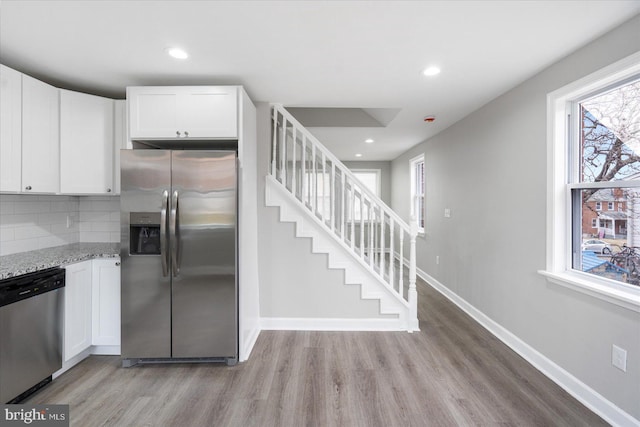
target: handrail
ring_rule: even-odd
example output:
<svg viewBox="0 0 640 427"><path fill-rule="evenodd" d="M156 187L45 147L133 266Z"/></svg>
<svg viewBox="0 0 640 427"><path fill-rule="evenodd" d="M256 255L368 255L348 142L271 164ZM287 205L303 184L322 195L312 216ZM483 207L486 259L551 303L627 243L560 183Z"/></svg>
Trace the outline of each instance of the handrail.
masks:
<svg viewBox="0 0 640 427"><path fill-rule="evenodd" d="M344 246L366 268L408 305L408 332L418 330L416 278L416 251L417 223L413 220L410 226L375 194L361 183L357 177L280 104L272 104L272 153L270 173L276 182L280 184ZM405 254L409 254L408 277L409 286L405 289L404 280Z"/></svg>
<svg viewBox="0 0 640 427"><path fill-rule="evenodd" d="M355 181L359 182L358 178L323 144L312 134L292 115L280 104L272 104L272 107L285 116L288 123L292 123L298 132L302 132L307 139L312 141L316 147L320 147L322 152L327 156L327 160L329 160L333 163L340 165L340 169L350 178ZM378 205L383 206L386 213L402 226L405 231L410 232L411 227L381 199L367 188L362 185L362 190L370 199L375 200Z"/></svg>

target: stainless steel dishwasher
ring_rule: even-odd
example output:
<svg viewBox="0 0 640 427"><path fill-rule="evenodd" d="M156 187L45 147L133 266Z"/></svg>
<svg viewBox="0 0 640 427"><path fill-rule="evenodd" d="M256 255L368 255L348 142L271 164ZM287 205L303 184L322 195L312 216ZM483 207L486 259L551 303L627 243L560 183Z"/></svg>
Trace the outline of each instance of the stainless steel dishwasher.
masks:
<svg viewBox="0 0 640 427"><path fill-rule="evenodd" d="M53 373L62 368L62 346L63 294L60 289L65 286L65 270L61 268L53 268L0 281L0 403L18 403L51 381Z"/></svg>

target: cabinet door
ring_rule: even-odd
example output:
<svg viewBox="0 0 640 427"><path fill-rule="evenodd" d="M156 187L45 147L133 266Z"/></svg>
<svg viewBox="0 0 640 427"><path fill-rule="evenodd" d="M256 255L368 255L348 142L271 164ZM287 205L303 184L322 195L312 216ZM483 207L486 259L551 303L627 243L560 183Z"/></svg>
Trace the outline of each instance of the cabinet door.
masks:
<svg viewBox="0 0 640 427"><path fill-rule="evenodd" d="M22 119L22 76L19 72L0 64L0 192L19 192L21 188L21 155L22 133L21 129Z"/></svg>
<svg viewBox="0 0 640 427"><path fill-rule="evenodd" d="M58 193L60 188L59 163L59 90L54 87L23 74L22 79L22 170L22 191L28 193Z"/></svg>
<svg viewBox="0 0 640 427"><path fill-rule="evenodd" d="M92 261L86 261L79 263L70 265L65 268L66 270L64 324L64 347L63 354L65 362L69 360L87 348L91 345L91 338L92 320L91 316L92 300Z"/></svg>
<svg viewBox="0 0 640 427"><path fill-rule="evenodd" d="M178 130L187 138L196 138L200 139L215 138L223 138L236 139L238 134L237 88L232 86L223 87L186 87L182 89L179 99L179 123L182 128Z"/></svg>
<svg viewBox="0 0 640 427"><path fill-rule="evenodd" d="M75 194L112 194L114 186L113 177L114 131L114 100L105 98L66 90L60 90L60 193Z"/></svg>
<svg viewBox="0 0 640 427"><path fill-rule="evenodd" d="M92 288L92 345L120 345L120 258L113 259L102 259L93 261Z"/></svg>
<svg viewBox="0 0 640 427"><path fill-rule="evenodd" d="M129 131L131 140L142 139L172 139L177 137L177 133L180 127L178 123L178 94L175 87L131 87L127 89L127 95L129 114Z"/></svg>
<svg viewBox="0 0 640 427"><path fill-rule="evenodd" d="M127 87L127 96L129 112L129 137L133 140L151 140L155 139L176 140L203 139L236 139L238 135L238 89L234 86L186 86L182 87Z"/></svg>

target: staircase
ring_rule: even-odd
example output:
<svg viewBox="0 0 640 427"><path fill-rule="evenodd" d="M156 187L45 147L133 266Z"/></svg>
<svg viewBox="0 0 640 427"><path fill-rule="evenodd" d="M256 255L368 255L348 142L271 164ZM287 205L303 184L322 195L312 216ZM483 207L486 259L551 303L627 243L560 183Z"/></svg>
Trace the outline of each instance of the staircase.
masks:
<svg viewBox="0 0 640 427"><path fill-rule="evenodd" d="M408 225L378 197L361 184L349 170L289 113L281 105L272 105L272 155L270 172L266 179L266 202L268 206L280 207L280 221L296 223L296 236L312 239L312 252L328 254L329 268L344 270L345 284L360 285L362 299L379 299L381 314L397 314L396 330L418 331L415 250L417 224Z"/></svg>

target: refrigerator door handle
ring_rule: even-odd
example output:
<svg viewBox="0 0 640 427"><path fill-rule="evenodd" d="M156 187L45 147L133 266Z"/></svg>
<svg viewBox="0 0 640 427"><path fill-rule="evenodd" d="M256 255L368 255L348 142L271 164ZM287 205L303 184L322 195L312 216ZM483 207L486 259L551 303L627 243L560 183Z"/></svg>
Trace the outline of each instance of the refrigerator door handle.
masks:
<svg viewBox="0 0 640 427"><path fill-rule="evenodd" d="M160 250L162 269L163 277L166 277L168 274L168 256L169 256L166 245L167 233L166 235L167 221L168 195L168 191L164 190L162 197L162 203L160 223Z"/></svg>
<svg viewBox="0 0 640 427"><path fill-rule="evenodd" d="M172 199L170 215L170 236L172 264L173 277L177 277L179 272L178 255L179 246L178 211L178 202L179 196L177 190L175 190L172 195Z"/></svg>

